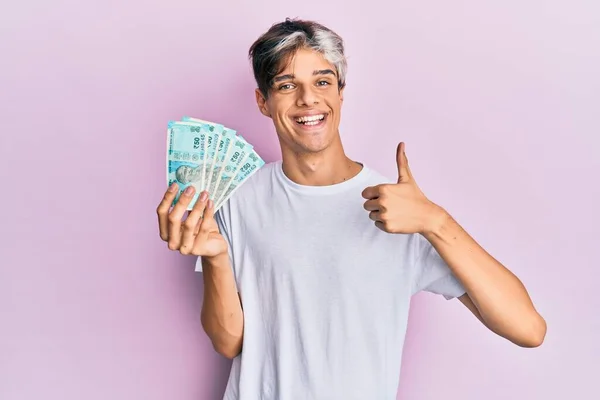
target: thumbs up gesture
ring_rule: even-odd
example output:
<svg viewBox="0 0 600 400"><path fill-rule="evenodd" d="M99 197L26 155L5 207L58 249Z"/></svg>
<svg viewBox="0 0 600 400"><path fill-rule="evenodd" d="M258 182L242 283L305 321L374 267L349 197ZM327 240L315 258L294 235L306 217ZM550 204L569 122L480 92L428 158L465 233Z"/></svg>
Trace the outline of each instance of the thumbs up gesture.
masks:
<svg viewBox="0 0 600 400"><path fill-rule="evenodd" d="M379 229L391 233L420 233L424 234L430 230L432 226L442 213L442 209L427 198L417 185L410 170L405 152L405 143L401 142L397 148L397 155L398 179L396 184L384 184L368 187L361 194L366 200L364 207L369 213L369 217Z"/></svg>

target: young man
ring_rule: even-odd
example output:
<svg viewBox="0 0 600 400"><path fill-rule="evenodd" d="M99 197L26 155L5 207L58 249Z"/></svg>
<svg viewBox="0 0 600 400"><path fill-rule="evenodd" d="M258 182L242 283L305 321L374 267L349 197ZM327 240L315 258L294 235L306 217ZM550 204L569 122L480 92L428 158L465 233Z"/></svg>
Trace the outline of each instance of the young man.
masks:
<svg viewBox="0 0 600 400"><path fill-rule="evenodd" d="M422 290L442 295L447 299L457 298L490 330L522 347L540 346L547 330L544 319L537 313L522 283L469 236L445 209L428 199L420 190L409 167L403 142L397 148L398 177L392 181L345 155L338 130L344 93L346 66L342 39L329 29L312 21L289 20L275 25L251 46L250 53L257 83L256 98L260 112L272 120L281 145L283 160L265 165L214 215L212 202L205 192L183 223L184 212L195 192L184 194L170 212L175 192L168 190L157 210L161 238L181 254L198 256L197 269L203 271L205 288L201 319L204 327L217 352L234 360L224 400L301 400L396 399L400 365L411 296Z"/></svg>

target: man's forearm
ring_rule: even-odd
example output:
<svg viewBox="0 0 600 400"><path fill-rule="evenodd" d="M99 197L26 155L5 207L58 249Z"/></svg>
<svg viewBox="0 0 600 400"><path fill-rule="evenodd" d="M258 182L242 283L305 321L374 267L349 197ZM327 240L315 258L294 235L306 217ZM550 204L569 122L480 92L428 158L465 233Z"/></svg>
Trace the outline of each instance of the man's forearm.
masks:
<svg viewBox="0 0 600 400"><path fill-rule="evenodd" d="M546 325L544 320L537 312L522 282L512 273L483 249L448 213L441 209L436 209L434 216L434 220L424 234L466 289L471 300L476 307L483 321L489 329L519 345L529 347L540 345L546 333Z"/></svg>
<svg viewBox="0 0 600 400"><path fill-rule="evenodd" d="M243 330L244 323L241 302L236 287L233 273L227 253L212 259L202 259L204 286L204 297L201 315L202 325L210 339L216 351L228 358L233 358L239 354L242 346Z"/></svg>

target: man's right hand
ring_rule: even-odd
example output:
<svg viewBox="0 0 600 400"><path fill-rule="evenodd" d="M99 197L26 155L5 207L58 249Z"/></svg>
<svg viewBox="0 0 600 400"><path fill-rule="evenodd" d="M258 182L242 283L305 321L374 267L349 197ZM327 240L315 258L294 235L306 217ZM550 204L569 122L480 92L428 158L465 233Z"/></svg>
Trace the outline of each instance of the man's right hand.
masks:
<svg viewBox="0 0 600 400"><path fill-rule="evenodd" d="M169 250L176 250L185 255L192 255L210 258L225 254L228 250L227 243L219 231L218 226L214 218L214 204L212 200L207 201L208 193L203 191L185 221L182 220L189 204L194 197L195 191L194 186L189 186L182 194L170 212L169 211L178 190L177 184L173 183L164 196L157 209L160 236L163 241L167 242Z"/></svg>

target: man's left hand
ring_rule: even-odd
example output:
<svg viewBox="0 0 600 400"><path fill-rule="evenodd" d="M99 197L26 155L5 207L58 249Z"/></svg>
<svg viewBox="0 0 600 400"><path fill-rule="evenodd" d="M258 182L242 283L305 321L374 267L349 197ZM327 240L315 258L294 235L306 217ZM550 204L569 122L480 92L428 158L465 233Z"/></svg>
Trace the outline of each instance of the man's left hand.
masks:
<svg viewBox="0 0 600 400"><path fill-rule="evenodd" d="M425 196L416 183L410 170L405 152L405 145L402 141L398 146L397 153L398 181L394 184L382 184L366 188L362 193L363 198L368 199L364 204L365 210L369 211L369 218L374 221L376 226L383 231L391 233L402 233L406 234L417 233L423 234L431 230L434 224L439 221L439 217L443 214L441 208L432 202Z"/></svg>

